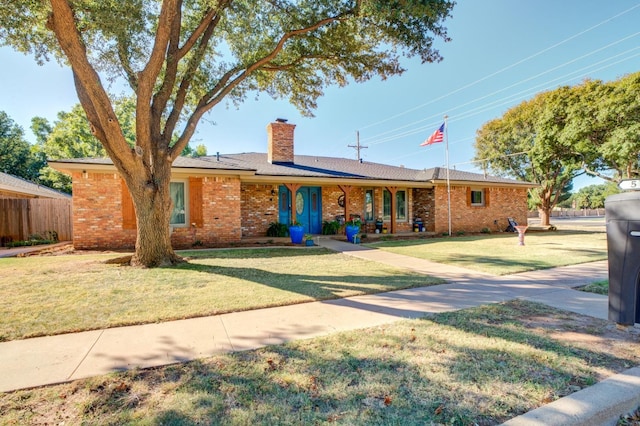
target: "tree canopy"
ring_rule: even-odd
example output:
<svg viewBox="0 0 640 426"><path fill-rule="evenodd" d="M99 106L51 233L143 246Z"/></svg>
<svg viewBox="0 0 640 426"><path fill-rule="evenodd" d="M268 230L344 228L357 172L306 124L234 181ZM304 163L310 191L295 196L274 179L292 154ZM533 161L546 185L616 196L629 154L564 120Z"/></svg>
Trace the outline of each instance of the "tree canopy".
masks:
<svg viewBox="0 0 640 426"><path fill-rule="evenodd" d="M126 183L134 202L137 220L137 241L133 264L151 266L179 261L171 247L168 228L170 207L169 185L171 164L187 145L203 115L224 100L239 104L251 93L264 92L276 98L286 98L304 114L311 115L326 85L365 81L375 77L385 78L403 73L400 56L417 56L424 62L440 61L441 57L434 45L435 38L448 39L443 22L451 12L454 2L445 0L143 0L108 1L88 0L52 0L48 1L12 0L0 12L0 43L34 54L39 61L54 57L71 67L78 96L90 122L92 132L102 144ZM123 128L114 111L113 101L102 81L104 77L125 79L136 99L135 148L128 145Z"/></svg>
<svg viewBox="0 0 640 426"><path fill-rule="evenodd" d="M32 152L32 147L28 141L24 138L24 130L9 117L6 112L0 110L0 171L17 176L30 181L37 182L39 175L39 170L44 164L37 155Z"/></svg>
<svg viewBox="0 0 640 426"><path fill-rule="evenodd" d="M548 216L551 209L566 196L568 186L574 177L586 173L611 181L634 177L640 174L639 160L640 150L640 73L636 73L608 83L597 80L588 80L574 87L565 86L543 93L508 110L502 117L486 123L478 130L475 144L476 158L496 173L538 183L541 187L530 190L530 200L535 207L539 208L544 224L548 224Z"/></svg>

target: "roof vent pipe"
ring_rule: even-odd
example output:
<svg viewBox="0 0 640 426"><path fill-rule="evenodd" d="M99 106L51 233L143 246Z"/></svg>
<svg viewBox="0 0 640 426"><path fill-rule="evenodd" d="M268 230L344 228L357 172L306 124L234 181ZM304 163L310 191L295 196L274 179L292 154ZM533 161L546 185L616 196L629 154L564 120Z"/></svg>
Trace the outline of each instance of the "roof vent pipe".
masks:
<svg viewBox="0 0 640 426"><path fill-rule="evenodd" d="M220 156L219 152L216 152L216 160L219 161L220 161Z"/></svg>

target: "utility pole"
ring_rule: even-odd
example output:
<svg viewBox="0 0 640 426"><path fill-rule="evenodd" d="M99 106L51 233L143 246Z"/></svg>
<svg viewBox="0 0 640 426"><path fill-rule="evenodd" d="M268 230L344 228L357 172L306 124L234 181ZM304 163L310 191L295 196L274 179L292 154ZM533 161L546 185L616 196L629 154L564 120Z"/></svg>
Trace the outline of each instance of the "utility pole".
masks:
<svg viewBox="0 0 640 426"><path fill-rule="evenodd" d="M357 152L357 160L361 162L362 160L360 154L361 149L365 149L369 147L367 146L363 146L360 144L359 131L356 131L356 136L357 140L356 145L348 145L348 147L355 148Z"/></svg>

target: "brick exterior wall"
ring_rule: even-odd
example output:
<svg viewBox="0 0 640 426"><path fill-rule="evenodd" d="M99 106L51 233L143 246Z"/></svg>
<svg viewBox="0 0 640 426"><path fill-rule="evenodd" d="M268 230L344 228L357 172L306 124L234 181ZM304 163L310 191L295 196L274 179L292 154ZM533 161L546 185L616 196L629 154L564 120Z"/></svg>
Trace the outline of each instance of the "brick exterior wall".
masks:
<svg viewBox="0 0 640 426"><path fill-rule="evenodd" d="M209 177L200 178L202 186L202 226L195 226L173 227L171 237L174 248L189 248L199 243L205 246L212 246L240 241L244 237L264 237L270 223L279 221L278 202L278 184L241 184L239 177ZM123 187L121 179L117 173L84 173L73 173L73 244L78 249L131 249L135 246L136 230L123 227ZM527 223L527 189L518 188L484 187L489 201L483 206L472 206L467 202L469 187L454 185L451 189L453 232L480 232L484 227L494 231L502 231L508 226L507 217L513 217L518 223ZM397 221L395 232L412 232L414 216L422 219L426 230L440 234L448 231L446 185L431 189L419 188L398 188L407 192L407 221ZM321 190L322 204L322 221L333 221L338 215L344 215L344 209L338 205L338 198L344 193L336 186L323 186ZM365 187L352 187L349 198L348 213L364 216ZM383 188L377 187L374 191L374 218L383 217ZM375 222L365 224L363 231L369 233L375 232ZM385 221L386 226L390 229L390 221Z"/></svg>
<svg viewBox="0 0 640 426"><path fill-rule="evenodd" d="M499 231L504 231L508 225L507 217L512 217L519 223L527 224L527 189L522 188L480 187L472 186L473 190L482 189L489 194L489 202L482 206L470 206L467 200L468 194L468 186L451 185L451 210L452 232L479 232L486 228L494 232ZM434 232L439 234L448 232L447 186L437 186L435 190L435 217Z"/></svg>
<svg viewBox="0 0 640 426"><path fill-rule="evenodd" d="M171 238L174 248L189 248L199 243L205 246L212 246L240 241L242 237L241 220L241 185L238 177L203 177L202 182L202 206L204 222L202 227L174 227Z"/></svg>
<svg viewBox="0 0 640 426"><path fill-rule="evenodd" d="M265 236L270 223L279 221L278 196L278 185L241 184L241 214L242 218L241 223L242 237L260 237ZM271 190L276 191L272 196Z"/></svg>
<svg viewBox="0 0 640 426"><path fill-rule="evenodd" d="M122 222L123 218L122 211L122 188L121 179L117 173L94 173L90 172L85 174L77 172L72 174L73 206L73 244L76 249L129 249L134 247L136 235L135 229L123 229Z"/></svg>
<svg viewBox="0 0 640 426"><path fill-rule="evenodd" d="M427 232L435 232L435 192L433 188L415 188L412 190L413 200L413 207L414 217L422 220L423 226Z"/></svg>
<svg viewBox="0 0 640 426"><path fill-rule="evenodd" d="M131 249L135 246L136 230L123 228L122 183L117 173L87 173L85 178L82 173L73 173L73 223L74 231L73 244L76 249ZM198 241L207 247L241 240L240 189L240 182L238 177L205 177L202 182L203 192L202 198L204 223L202 227L173 227L171 237L174 248L190 248Z"/></svg>
<svg viewBox="0 0 640 426"><path fill-rule="evenodd" d="M282 122L274 122L267 125L268 146L267 157L269 163L280 162L285 162L294 163L294 133L295 125Z"/></svg>

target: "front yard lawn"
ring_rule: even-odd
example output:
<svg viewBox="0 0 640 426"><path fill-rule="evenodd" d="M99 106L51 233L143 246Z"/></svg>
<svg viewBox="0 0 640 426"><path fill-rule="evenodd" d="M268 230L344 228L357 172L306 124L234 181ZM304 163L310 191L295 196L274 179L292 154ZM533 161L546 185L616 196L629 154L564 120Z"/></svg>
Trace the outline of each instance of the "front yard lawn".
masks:
<svg viewBox="0 0 640 426"><path fill-rule="evenodd" d="M533 232L525 234L525 246L519 246L517 233L505 233L489 235L409 240L388 240L367 244L367 246L396 253L490 273L497 275L503 275L607 259L606 232L558 231L556 232Z"/></svg>
<svg viewBox="0 0 640 426"><path fill-rule="evenodd" d="M117 254L96 254L45 256L0 259L0 340L4 341L46 335L135 324L150 323L337 298L439 284L442 280L317 248L310 249L278 248L268 249L203 250L180 253L191 261L174 267L147 269L105 264Z"/></svg>
<svg viewBox="0 0 640 426"><path fill-rule="evenodd" d="M181 364L145 370L138 370L81 380L66 384L0 394L0 423L5 424L204 425L305 425L334 423L348 425L494 425L589 386L603 379L640 363L637 350L637 334L615 329L606 321L556 310L547 306L517 300L500 304L435 315L426 319L406 320L378 327L336 334Z"/></svg>

